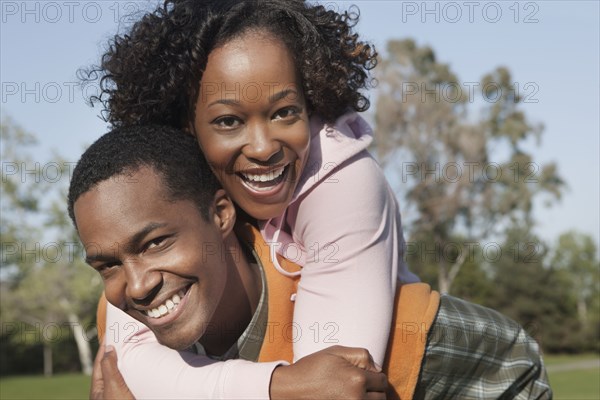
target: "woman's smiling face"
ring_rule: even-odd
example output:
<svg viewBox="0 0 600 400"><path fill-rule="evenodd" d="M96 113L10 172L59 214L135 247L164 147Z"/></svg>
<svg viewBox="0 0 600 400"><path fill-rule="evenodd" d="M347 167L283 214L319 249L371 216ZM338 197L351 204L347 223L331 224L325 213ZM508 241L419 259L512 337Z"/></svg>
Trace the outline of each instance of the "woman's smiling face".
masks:
<svg viewBox="0 0 600 400"><path fill-rule="evenodd" d="M252 217L264 220L281 215L290 202L307 159L310 137L309 122L304 95L292 55L284 43L270 35L258 32L249 32L224 44L211 52L203 75L195 112L194 130L207 160L226 191L238 205Z"/></svg>

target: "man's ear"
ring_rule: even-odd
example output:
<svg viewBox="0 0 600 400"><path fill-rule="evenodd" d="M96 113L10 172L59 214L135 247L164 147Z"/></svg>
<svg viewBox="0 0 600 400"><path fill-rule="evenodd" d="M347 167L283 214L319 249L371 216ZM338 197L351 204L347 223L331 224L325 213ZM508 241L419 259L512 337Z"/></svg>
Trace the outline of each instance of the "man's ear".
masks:
<svg viewBox="0 0 600 400"><path fill-rule="evenodd" d="M212 216L217 227L221 232L223 238L226 238L232 231L236 221L236 214L235 207L231 199L223 189L220 189L215 192L213 204L215 212Z"/></svg>

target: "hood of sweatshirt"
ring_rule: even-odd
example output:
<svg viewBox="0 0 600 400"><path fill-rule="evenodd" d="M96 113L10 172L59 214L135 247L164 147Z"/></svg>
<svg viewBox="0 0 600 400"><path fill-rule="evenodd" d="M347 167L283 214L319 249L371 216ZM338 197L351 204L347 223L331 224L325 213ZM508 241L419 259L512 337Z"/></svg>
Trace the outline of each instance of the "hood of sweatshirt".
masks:
<svg viewBox="0 0 600 400"><path fill-rule="evenodd" d="M334 124L326 124L318 117L312 117L310 123L311 139L307 161L290 204L295 202L312 188L324 180L340 165L355 155L368 148L373 139L373 131L366 121L356 113L349 113L338 118Z"/></svg>
<svg viewBox="0 0 600 400"><path fill-rule="evenodd" d="M281 254L282 249L294 242L291 232L286 232L284 229L287 210L301 200L311 189L327 179L334 170L352 157L368 148L373 139L373 134L372 130L365 120L356 113L350 113L342 116L333 124L325 124L320 117L312 117L310 123L311 139L307 161L291 201L282 215L268 220L259 221L261 233L270 248L270 257L276 269L286 276L297 276L300 272L289 272L280 266L276 254ZM303 266L305 260L301 256L297 261Z"/></svg>

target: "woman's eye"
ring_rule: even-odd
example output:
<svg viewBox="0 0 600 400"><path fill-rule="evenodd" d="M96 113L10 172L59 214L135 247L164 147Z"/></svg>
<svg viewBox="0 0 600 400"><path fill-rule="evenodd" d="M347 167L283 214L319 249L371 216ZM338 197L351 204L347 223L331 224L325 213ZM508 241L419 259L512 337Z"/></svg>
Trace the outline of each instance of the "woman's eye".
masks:
<svg viewBox="0 0 600 400"><path fill-rule="evenodd" d="M240 126L241 122L237 117L229 116L226 116L215 119L212 124L216 124L219 128L229 129L236 128L239 124Z"/></svg>
<svg viewBox="0 0 600 400"><path fill-rule="evenodd" d="M279 110L274 114L273 119L279 120L297 116L298 115L300 111L295 107L288 107L283 109Z"/></svg>

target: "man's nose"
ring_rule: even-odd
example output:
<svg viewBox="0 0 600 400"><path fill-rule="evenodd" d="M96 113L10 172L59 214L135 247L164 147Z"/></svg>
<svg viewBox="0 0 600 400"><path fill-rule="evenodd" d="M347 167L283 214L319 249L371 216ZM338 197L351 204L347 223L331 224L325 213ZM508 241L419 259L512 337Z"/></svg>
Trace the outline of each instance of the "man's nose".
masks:
<svg viewBox="0 0 600 400"><path fill-rule="evenodd" d="M152 301L159 291L163 283L162 274L158 271L153 270L149 267L138 261L132 260L124 263L127 282L126 294L128 298L136 304L141 305L147 305L152 302Z"/></svg>

